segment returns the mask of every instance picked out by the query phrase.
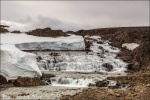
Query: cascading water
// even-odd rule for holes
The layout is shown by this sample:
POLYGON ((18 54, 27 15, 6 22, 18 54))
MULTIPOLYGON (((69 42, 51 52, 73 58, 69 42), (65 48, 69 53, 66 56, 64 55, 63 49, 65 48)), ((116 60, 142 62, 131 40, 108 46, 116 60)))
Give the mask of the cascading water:
MULTIPOLYGON (((127 69, 125 68, 127 64, 125 63, 121 60, 117 58, 116 59, 116 55, 120 50, 117 48, 110 46, 108 41, 104 41, 100 39, 96 38, 92 38, 91 40, 90 38, 85 40, 88 41, 92 43, 91 47, 90 48, 91 51, 90 52, 78 51, 61 51, 43 52, 37 52, 37 54, 39 57, 37 59, 39 68, 42 70, 52 71, 57 72, 64 72, 62 73, 70 72, 74 73, 75 72, 79 72, 94 73, 99 72, 105 74, 111 75, 114 74, 114 75, 118 74, 122 74, 127 69)), ((74 77, 76 78, 68 77, 59 77, 62 75, 56 75, 58 76, 51 79, 51 84, 54 86, 79 86, 84 87, 98 79, 100 80, 103 78, 94 77, 94 78, 91 76, 86 78, 87 74, 85 74, 84 77, 74 77)), ((67 75, 70 76, 70 74, 67 75)))

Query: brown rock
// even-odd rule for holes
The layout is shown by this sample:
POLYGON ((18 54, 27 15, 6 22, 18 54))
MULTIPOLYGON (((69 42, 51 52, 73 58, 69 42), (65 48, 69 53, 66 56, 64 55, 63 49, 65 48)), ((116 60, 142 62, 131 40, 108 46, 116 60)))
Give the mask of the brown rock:
POLYGON ((56 37, 65 36, 69 36, 61 30, 53 30, 50 28, 45 28, 43 29, 37 29, 27 32, 26 33, 26 34, 35 36, 48 37, 56 37))
POLYGON ((140 64, 137 62, 133 63, 128 64, 127 69, 127 70, 132 71, 136 71, 140 69, 140 64))
POLYGON ((109 83, 107 80, 102 80, 104 81, 97 81, 95 86, 98 87, 107 87, 109 83))
POLYGON ((18 77, 13 84, 15 85, 13 86, 26 86, 24 87, 29 86, 33 86, 44 85, 44 83, 41 79, 40 81, 40 78, 36 77, 35 78, 25 77, 18 77))

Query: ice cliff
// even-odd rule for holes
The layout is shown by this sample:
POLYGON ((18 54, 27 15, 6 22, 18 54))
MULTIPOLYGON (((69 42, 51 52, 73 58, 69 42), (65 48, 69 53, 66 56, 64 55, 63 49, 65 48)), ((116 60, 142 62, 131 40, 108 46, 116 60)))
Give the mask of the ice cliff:
POLYGON ((71 35, 67 37, 59 37, 55 38, 47 37, 40 37, 24 34, 25 33, 19 34, 8 33, 4 34, 1 34, 1 44, 15 44, 15 46, 21 50, 84 50, 85 48, 84 38, 82 36, 72 35, 71 35))
POLYGON ((0 62, 1 60, 1 66, 0 68, 1 72, 0 74, 4 76, 7 80, 14 79, 15 79, 19 76, 26 77, 37 77, 42 75, 41 72, 36 63, 36 57, 38 57, 34 54, 28 53, 23 52, 18 49, 13 45, 1 45, 1 57, 0 62))

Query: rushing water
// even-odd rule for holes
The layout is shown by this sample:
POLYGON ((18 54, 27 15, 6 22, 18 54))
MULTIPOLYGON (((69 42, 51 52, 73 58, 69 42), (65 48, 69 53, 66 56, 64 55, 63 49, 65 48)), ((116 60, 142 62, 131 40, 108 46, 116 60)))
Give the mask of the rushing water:
POLYGON ((99 39, 91 40, 90 39, 86 41, 88 41, 92 43, 91 47, 90 48, 91 51, 90 52, 84 51, 59 51, 39 52, 33 52, 36 53, 38 55, 37 62, 37 63, 39 67, 42 71, 50 71, 54 73, 52 74, 59 73, 55 77, 51 79, 51 85, 56 86, 62 86, 85 87, 89 85, 91 83, 92 85, 95 81, 104 79, 108 76, 114 75, 123 74, 126 69, 126 63, 116 57, 116 55, 120 50, 117 48, 110 46, 108 41, 103 41, 99 39), (68 72, 70 73, 65 75, 61 75, 66 73, 68 72), (81 73, 81 72, 85 74, 80 75, 79 72, 81 73), (96 75, 98 74, 96 73, 102 73, 100 74, 96 75), (86 77, 90 75, 92 76, 88 77, 86 77))

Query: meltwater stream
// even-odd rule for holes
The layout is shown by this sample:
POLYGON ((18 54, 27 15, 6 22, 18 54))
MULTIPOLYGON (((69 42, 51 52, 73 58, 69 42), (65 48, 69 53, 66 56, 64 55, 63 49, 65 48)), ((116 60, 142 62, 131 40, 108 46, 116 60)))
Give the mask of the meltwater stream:
POLYGON ((38 55, 37 62, 37 63, 39 67, 42 71, 46 71, 48 72, 56 75, 56 77, 50 79, 50 84, 53 86, 81 87, 86 87, 95 82, 99 80, 103 80, 107 78, 108 76, 112 76, 125 74, 124 72, 126 69, 126 63, 116 57, 116 55, 120 50, 117 48, 110 46, 108 41, 103 41, 100 39, 91 39, 89 38, 85 40, 92 43, 92 44, 90 48, 91 51, 90 52, 86 51, 46 51, 42 52, 42 51, 37 52, 33 52, 38 55))

